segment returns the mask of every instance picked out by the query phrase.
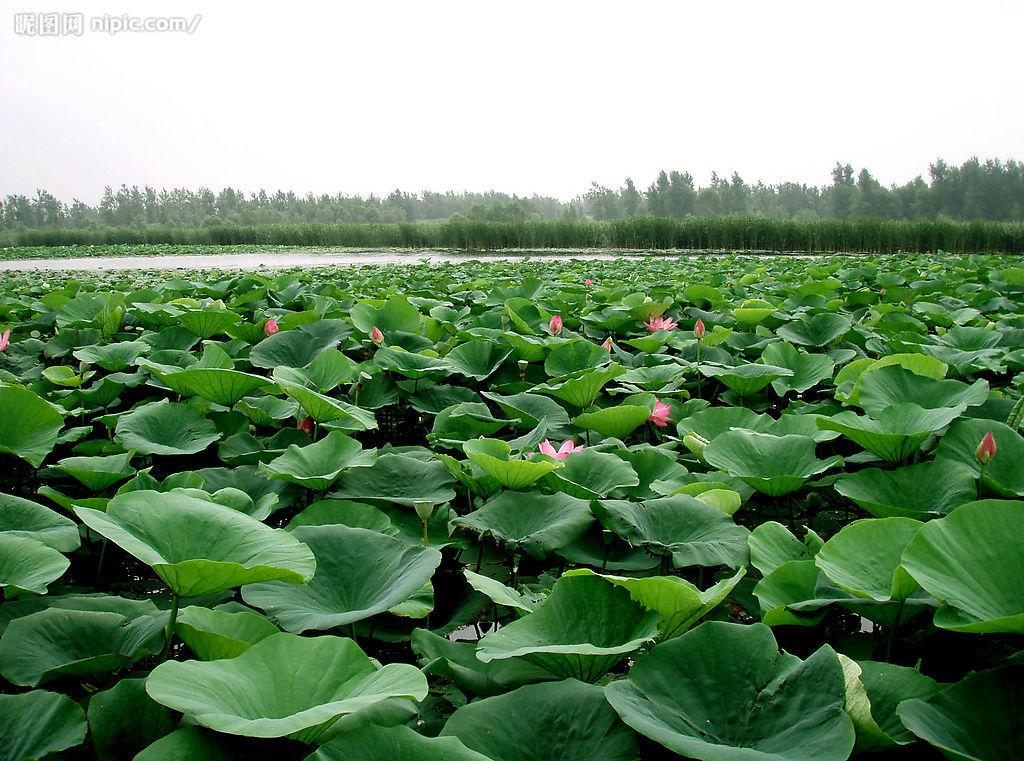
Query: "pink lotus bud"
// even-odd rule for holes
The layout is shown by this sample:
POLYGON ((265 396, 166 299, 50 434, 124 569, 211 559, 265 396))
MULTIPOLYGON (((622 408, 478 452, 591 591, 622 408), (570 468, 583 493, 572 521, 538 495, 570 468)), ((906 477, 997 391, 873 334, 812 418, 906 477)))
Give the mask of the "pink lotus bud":
POLYGON ((314 431, 314 420, 310 417, 308 417, 298 422, 296 427, 300 430, 304 432, 308 435, 312 436, 314 431))
POLYGON ((563 321, 561 317, 555 314, 551 319, 549 325, 549 332, 553 335, 557 335, 561 333, 563 328, 563 321))
POLYGON ((268 337, 273 335, 279 332, 279 326, 275 319, 269 319, 264 326, 264 332, 268 337))
POLYGON ((992 431, 988 431, 983 437, 976 450, 976 457, 979 463, 986 465, 995 457, 997 450, 996 442, 992 431))
POLYGON ((585 286, 589 288, 593 285, 593 281, 590 277, 585 280, 585 286))
POLYGON ((382 331, 376 326, 374 326, 371 331, 370 336, 371 339, 374 343, 379 345, 383 343, 384 339, 384 335, 382 331))
POLYGON ((10 343, 9 339, 10 339, 11 330, 8 329, 1 334, 0 335, 0 352, 4 351, 8 347, 10 343))
POLYGON ((602 348, 608 351, 611 351, 613 347, 612 339, 609 335, 602 344, 602 348))
POLYGON ((695 324, 694 333, 696 339, 700 340, 704 337, 706 333, 706 329, 702 319, 699 318, 695 324))

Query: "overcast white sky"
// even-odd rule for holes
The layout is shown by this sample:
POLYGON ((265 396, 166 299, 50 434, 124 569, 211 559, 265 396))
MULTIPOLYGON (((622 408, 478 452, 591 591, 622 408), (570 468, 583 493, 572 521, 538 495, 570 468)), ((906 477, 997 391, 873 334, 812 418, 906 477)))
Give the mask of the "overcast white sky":
POLYGON ((0 36, 0 194, 48 189, 63 199, 97 200, 104 185, 175 186, 361 193, 407 190, 491 189, 572 197, 596 181, 617 187, 627 175, 645 187, 660 168, 689 170, 703 184, 714 170, 772 183, 787 179, 825 184, 836 159, 868 167, 885 183, 910 180, 939 156, 956 163, 972 156, 1024 159, 1024 69, 1019 56, 1024 2, 1007 0, 716 1, 594 0, 368 0, 334 2, 202 0, 151 2, 1 0, 0 36), (89 17, 127 12, 140 16, 203 16, 194 34, 89 32, 89 17), (29 11, 82 12, 87 26, 81 38, 15 35, 14 14, 29 11))

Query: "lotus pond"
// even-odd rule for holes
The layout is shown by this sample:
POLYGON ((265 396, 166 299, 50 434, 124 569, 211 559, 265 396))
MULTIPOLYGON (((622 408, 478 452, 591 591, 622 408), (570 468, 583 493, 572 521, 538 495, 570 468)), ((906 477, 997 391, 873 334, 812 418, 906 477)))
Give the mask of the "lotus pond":
POLYGON ((444 264, 239 273, 6 274, 0 297, 0 759, 251 759, 475 761, 840 761, 853 758, 1024 759, 1024 322, 1024 266, 1009 256, 912 256, 811 260, 736 256, 707 259, 444 264))

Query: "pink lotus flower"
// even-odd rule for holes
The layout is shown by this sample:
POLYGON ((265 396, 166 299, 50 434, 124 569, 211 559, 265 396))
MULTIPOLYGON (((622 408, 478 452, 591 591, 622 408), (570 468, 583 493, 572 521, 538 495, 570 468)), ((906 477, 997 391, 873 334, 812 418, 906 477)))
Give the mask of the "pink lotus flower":
POLYGON ((8 347, 10 343, 9 338, 12 330, 8 329, 1 334, 0 335, 0 352, 4 351, 8 347))
POLYGON ((988 431, 983 437, 976 450, 976 457, 979 463, 986 465, 995 457, 997 449, 996 442, 994 437, 992 431, 988 431))
POLYGON ((659 427, 666 427, 670 421, 671 407, 656 398, 654 408, 652 414, 648 420, 659 427))
POLYGON ((608 351, 611 351, 613 347, 612 339, 609 335, 602 344, 602 348, 608 351))
POLYGON ((694 335, 697 340, 701 340, 705 336, 706 332, 706 328, 703 320, 699 318, 696 323, 694 329, 694 335))
POLYGON ((563 321, 561 317, 555 314, 551 319, 549 325, 549 332, 553 335, 557 335, 561 333, 563 328, 563 321))
POLYGON ((542 453, 557 460, 565 460, 569 455, 584 449, 584 445, 575 446, 571 439, 564 442, 556 452, 549 440, 546 439, 540 443, 539 449, 542 453))
POLYGON ((589 288, 593 285, 593 281, 590 277, 585 280, 585 286, 589 288))
POLYGON ((677 323, 670 317, 659 316, 655 317, 652 316, 648 321, 644 323, 649 333, 652 333, 663 330, 671 330, 677 328, 677 323))
POLYGON ((312 436, 314 431, 314 420, 310 417, 308 417, 298 422, 296 427, 310 436, 312 436))
POLYGON ((371 340, 375 343, 379 345, 383 343, 384 339, 384 334, 377 326, 373 326, 370 335, 371 340))
POLYGON ((268 337, 273 335, 279 332, 279 326, 275 319, 269 319, 264 326, 264 332, 268 337))

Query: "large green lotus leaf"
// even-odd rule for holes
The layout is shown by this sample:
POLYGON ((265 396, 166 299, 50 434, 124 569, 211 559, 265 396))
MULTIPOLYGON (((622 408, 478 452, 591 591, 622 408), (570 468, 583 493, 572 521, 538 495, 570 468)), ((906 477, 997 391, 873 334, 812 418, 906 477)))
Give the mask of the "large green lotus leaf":
POLYGON ((42 758, 54 753, 81 745, 85 740, 87 729, 85 714, 80 706, 67 696, 42 690, 35 690, 30 692, 0 695, 0 761, 23 761, 42 758))
POLYGON ((619 405, 581 414, 572 421, 574 425, 585 430, 595 431, 603 435, 620 439, 624 439, 637 428, 647 422, 651 415, 652 407, 630 403, 624 403, 619 405))
POLYGON ((59 551, 30 536, 21 536, 14 533, 0 532, 0 588, 14 592, 22 591, 45 595, 47 589, 47 585, 61 577, 70 567, 70 561, 59 551))
POLYGON ((535 394, 523 393, 506 396, 483 390, 483 396, 497 403, 507 417, 519 420, 517 428, 535 428, 545 421, 549 435, 554 435, 569 427, 570 419, 564 408, 551 398, 535 394))
POLYGON ((118 418, 115 430, 115 440, 124 447, 143 455, 187 455, 200 453, 221 437, 214 423, 205 417, 202 412, 186 404, 168 402, 166 400, 142 406, 118 418))
POLYGON ((592 503, 593 510, 604 526, 634 546, 641 547, 655 555, 671 555, 675 567, 727 565, 734 568, 745 565, 748 558, 747 542, 748 530, 734 523, 730 517, 715 507, 688 495, 678 495, 670 497, 636 502, 614 500, 603 500, 592 503))
POLYGON ((371 467, 351 469, 342 476, 331 496, 344 499, 360 500, 367 499, 382 500, 410 506, 417 501, 428 500, 438 503, 447 502, 455 498, 454 479, 445 464, 438 460, 426 461, 401 454, 384 453, 380 455, 371 467))
POLYGON ((817 385, 820 381, 831 378, 835 368, 835 363, 829 356, 822 354, 810 354, 800 350, 788 343, 783 341, 767 345, 762 355, 762 360, 767 364, 790 369, 794 375, 775 380, 771 384, 776 394, 782 396, 789 391, 803 393, 817 385))
POLYGON ((639 485, 639 478, 630 463, 610 452, 601 452, 591 449, 583 449, 585 451, 574 453, 563 461, 563 467, 553 471, 546 477, 546 483, 553 489, 584 499, 589 499, 606 497, 614 490, 639 485))
POLYGON ((977 496, 976 475, 971 466, 953 461, 928 461, 890 470, 871 468, 844 475, 833 484, 836 491, 854 502, 864 510, 878 518, 903 516, 923 521, 946 514, 958 507, 974 500, 977 496))
POLYGON ((625 368, 618 364, 613 363, 607 366, 590 370, 585 370, 555 379, 546 384, 542 384, 530 389, 530 393, 538 393, 553 396, 579 408, 584 409, 592 405, 604 386, 613 379, 618 377, 626 372, 625 368))
POLYGON ((744 365, 734 366, 726 366, 706 364, 699 365, 699 371, 706 377, 715 378, 740 397, 750 396, 760 391, 777 380, 794 376, 794 371, 788 368, 756 363, 749 363, 744 365))
POLYGON ((167 615, 143 616, 130 621, 119 613, 98 611, 50 608, 15 619, 8 625, 0 642, 0 673, 10 682, 24 686, 33 686, 64 676, 86 677, 111 673, 158 649, 162 641, 162 631, 167 615))
POLYGON ((285 379, 282 374, 275 371, 274 380, 284 393, 296 401, 314 421, 321 424, 330 423, 343 424, 353 430, 371 430, 377 428, 377 423, 373 413, 338 399, 321 394, 303 385, 285 379))
POLYGON ((766 319, 777 311, 777 307, 769 301, 762 299, 747 299, 742 302, 740 306, 733 309, 733 316, 737 322, 743 325, 754 325, 766 319))
POLYGON ((610 361, 610 352, 595 344, 583 339, 573 339, 553 348, 544 362, 545 373, 552 378, 567 376, 580 371, 585 371, 606 364, 610 361))
POLYGON ((804 661, 780 651, 770 628, 762 624, 744 625, 709 621, 680 637, 661 644, 637 660, 627 679, 614 682, 605 689, 607 700, 629 726, 676 753, 704 761, 846 761, 856 740, 852 722, 844 710, 844 675, 835 651, 825 645, 804 661))
POLYGON ((763 623, 770 626, 785 625, 816 626, 823 620, 825 612, 821 609, 845 597, 854 597, 847 594, 837 595, 821 585, 823 575, 813 559, 786 561, 775 567, 754 587, 753 594, 758 600, 763 623))
POLYGON ((356 328, 363 333, 369 334, 375 326, 386 334, 393 331, 408 333, 418 333, 422 327, 421 322, 422 318, 418 310, 404 296, 394 296, 379 306, 361 301, 352 307, 350 314, 351 321, 356 328))
POLYGON ((29 389, 0 383, 0 452, 17 456, 38 468, 56 444, 59 432, 63 425, 63 418, 56 408, 29 389))
POLYGON ((523 488, 533 483, 548 473, 562 466, 560 462, 545 458, 510 460, 511 448, 507 442, 497 439, 481 438, 467 441, 462 447, 468 459, 505 487, 513 489, 523 488))
POLYGON ((252 348, 248 359, 255 368, 272 369, 280 367, 303 368, 307 366, 325 349, 337 345, 340 337, 326 333, 317 334, 301 329, 282 331, 263 340, 252 348))
POLYGON ((984 485, 1001 496, 1024 496, 1024 448, 1024 436, 1002 422, 980 419, 963 419, 955 422, 943 437, 936 452, 936 459, 946 464, 954 461, 970 466, 975 473, 979 473, 980 467, 975 455, 976 449, 986 433, 991 430, 997 445, 997 454, 986 466, 981 480, 984 485))
POLYGON ((962 412, 969 407, 984 404, 988 397, 989 387, 987 380, 979 380, 970 385, 956 380, 938 380, 914 373, 898 365, 881 368, 865 375, 861 380, 857 404, 872 416, 877 416, 888 407, 904 403, 912 402, 925 409, 956 408, 962 412))
POLYGON ((782 325, 776 332, 782 338, 796 344, 818 347, 823 347, 843 337, 852 327, 850 320, 845 316, 824 312, 782 325))
POLYGON ((240 512, 179 492, 136 491, 118 495, 109 502, 106 513, 87 508, 76 508, 75 512, 85 524, 151 567, 176 595, 187 597, 213 594, 254 582, 279 580, 302 584, 313 577, 315 562, 312 552, 288 532, 270 527, 240 512))
POLYGON ((638 578, 599 574, 589 569, 568 570, 564 576, 595 575, 610 583, 628 589, 632 598, 646 609, 658 613, 660 617, 659 626, 661 639, 668 639, 682 634, 725 599, 746 574, 746 568, 740 568, 735 574, 720 581, 708 589, 703 591, 684 579, 674 576, 655 576, 638 578))
POLYGON ((904 701, 896 709, 899 718, 912 733, 942 751, 948 758, 966 761, 1004 761, 1024 757, 1024 723, 1020 709, 1024 701, 1024 665, 1012 665, 973 674, 925 699, 917 698, 904 701))
POLYGON ((248 761, 262 755, 272 758, 297 758, 295 744, 289 740, 276 740, 256 739, 222 734, 193 725, 182 723, 180 728, 156 741, 137 754, 132 761, 248 761))
POLYGON ((1001 632, 1024 633, 1024 542, 1024 502, 983 501, 960 507, 944 518, 931 521, 922 526, 903 554, 902 565, 925 590, 945 605, 935 615, 934 622, 939 627, 959 631, 980 633, 1001 632))
POLYGON ((587 501, 559 493, 549 495, 511 491, 503 491, 478 510, 452 521, 452 525, 464 528, 483 536, 490 535, 514 552, 524 551, 536 558, 545 558, 557 549, 571 543, 583 535, 594 520, 587 501))
POLYGON ((233 409, 244 414, 257 426, 275 426, 277 422, 292 417, 298 409, 298 403, 291 398, 283 399, 271 396, 263 396, 261 397, 247 397, 240 400, 235 404, 233 409))
POLYGON ((68 594, 24 597, 9 601, 0 606, 0 636, 10 622, 23 616, 50 608, 61 609, 105 611, 118 613, 129 619, 158 614, 158 607, 150 600, 132 600, 102 593, 72 593, 68 594))
POLYGON ((307 757, 304 761, 351 761, 355 759, 362 761, 397 761, 401 759, 420 761, 494 761, 488 757, 467 748, 455 737, 425 737, 407 726, 381 727, 370 724, 341 734, 307 757))
POLYGON ((539 593, 521 592, 487 576, 465 569, 463 571, 467 581, 473 589, 487 596, 493 603, 511 608, 526 613, 532 612, 547 597, 546 593, 539 593))
POLYGON ((322 393, 327 393, 343 383, 352 383, 359 375, 359 366, 336 348, 327 348, 321 352, 306 366, 300 370, 294 370, 297 376, 296 382, 311 383, 314 388, 322 393))
POLYGON ((190 395, 197 395, 217 404, 229 406, 258 390, 270 388, 274 385, 272 381, 264 377, 229 369, 196 367, 183 370, 173 374, 174 385, 190 395))
POLYGON ((176 718, 169 709, 152 701, 146 693, 144 678, 128 678, 120 680, 113 688, 95 694, 90 698, 88 706, 88 720, 93 751, 100 761, 129 761, 143 748, 174 730, 176 718))
POLYGON ((510 693, 473 702, 457 710, 448 721, 441 733, 443 737, 457 737, 468 747, 495 761, 636 761, 640 758, 637 738, 619 719, 606 702, 601 688, 570 679, 564 681, 524 686, 510 693))
POLYGON ((38 503, 12 495, 0 494, 0 535, 25 537, 33 539, 59 552, 70 552, 78 548, 80 544, 79 530, 75 522, 38 503))
POLYGON ((200 660, 213 660, 236 657, 254 644, 280 630, 265 618, 253 612, 216 610, 195 606, 188 606, 179 611, 174 631, 200 660))
POLYGON ((785 563, 792 561, 812 559, 824 543, 817 534, 810 529, 802 541, 795 536, 783 525, 773 520, 761 524, 752 530, 748 538, 751 564, 766 576, 785 563))
POLYGON ((899 366, 915 374, 941 381, 945 377, 948 367, 945 363, 936 358, 919 353, 904 353, 902 354, 891 354, 872 361, 868 358, 852 362, 839 371, 834 380, 837 389, 836 398, 851 404, 858 404, 860 388, 864 379, 870 374, 886 367, 899 366))
POLYGON ((431 432, 428 436, 428 440, 451 448, 460 448, 466 440, 481 436, 490 436, 513 421, 495 417, 483 402, 461 402, 444 408, 436 415, 431 432))
POLYGON ((364 450, 358 441, 338 431, 332 431, 320 441, 301 447, 291 444, 285 453, 268 463, 260 463, 258 472, 272 479, 281 479, 318 491, 327 490, 347 468, 370 467, 376 460, 377 450, 364 450))
POLYGON ((136 471, 130 464, 132 453, 127 453, 104 456, 91 456, 69 457, 61 460, 52 468, 71 476, 92 491, 99 492, 134 475, 136 471))
POLYGON ((392 521, 388 515, 376 507, 368 504, 346 500, 327 499, 314 502, 292 518, 285 528, 290 531, 300 526, 315 526, 340 524, 355 528, 363 528, 389 535, 398 534, 398 529, 392 525, 392 521))
POLYGON ((760 492, 773 497, 781 496, 797 490, 810 478, 842 463, 842 459, 836 455, 820 461, 815 454, 816 441, 808 437, 796 435, 777 436, 738 429, 734 429, 718 436, 704 449, 703 458, 711 465, 739 478, 760 492))
POLYGON ((401 375, 412 380, 418 380, 426 378, 437 378, 448 374, 452 370, 445 358, 412 352, 399 347, 384 347, 376 351, 373 358, 374 364, 378 367, 401 375))
POLYGON ((628 497, 642 499, 654 497, 664 493, 668 494, 685 485, 688 478, 688 470, 679 463, 675 452, 646 444, 640 444, 631 449, 614 449, 612 453, 629 463, 640 481, 636 486, 622 489, 628 497))
POLYGON ((916 738, 904 725, 897 715, 897 707, 904 701, 910 699, 927 699, 940 690, 942 686, 916 669, 887 663, 868 661, 852 662, 840 655, 845 670, 852 669, 857 680, 851 691, 851 674, 847 672, 847 709, 854 721, 858 736, 856 751, 881 750, 914 743, 916 738), (859 705, 851 711, 852 691, 859 705))
POLYGON ((72 388, 77 389, 84 385, 95 373, 91 371, 80 374, 75 372, 73 368, 62 365, 57 365, 44 368, 41 374, 49 383, 62 388, 72 388))
POLYGON ((907 600, 917 588, 917 584, 901 566, 901 559, 904 551, 923 524, 919 521, 902 517, 858 520, 845 526, 822 546, 815 557, 816 564, 834 584, 855 595, 881 602, 907 600))
POLYGON ((511 348, 502 348, 493 341, 480 339, 467 341, 455 347, 444 358, 450 367, 459 374, 481 382, 496 371, 512 352, 511 348))
POLYGON ((398 539, 369 530, 339 525, 297 527, 291 533, 311 549, 316 559, 317 571, 307 585, 298 586, 277 582, 249 585, 242 589, 243 600, 263 610, 288 631, 299 633, 312 629, 323 630, 351 624, 388 611, 416 595, 424 584, 428 583, 441 561, 441 553, 435 549, 409 545, 398 539))
POLYGON ((548 598, 533 612, 484 637, 478 644, 477 656, 482 662, 521 657, 561 677, 595 682, 629 654, 653 640, 658 634, 658 614, 645 609, 631 599, 630 593, 595 576, 566 576, 558 580, 548 598))
POLYGON ((706 407, 679 421, 677 429, 681 436, 696 434, 710 441, 733 428, 738 428, 764 432, 771 423, 771 418, 743 407, 719 406, 717 407, 706 407))
POLYGON ((108 371, 119 372, 130 366, 140 355, 149 351, 151 346, 141 341, 129 341, 102 345, 93 345, 80 348, 72 352, 73 356, 81 362, 98 365, 108 371))
POLYGON ((961 410, 954 408, 924 409, 916 404, 908 402, 888 407, 875 418, 859 415, 852 411, 841 412, 831 417, 819 417, 816 423, 820 429, 837 431, 867 450, 885 460, 892 462, 903 462, 916 452, 928 437, 944 428, 959 416, 961 410))
POLYGON ((179 324, 187 330, 202 339, 208 339, 216 335, 225 333, 226 330, 235 326, 240 322, 240 318, 234 313, 223 308, 223 303, 219 309, 213 308, 186 311, 178 317, 179 324))
POLYGON ((454 682, 461 690, 476 696, 487 696, 497 694, 522 685, 558 679, 545 669, 521 659, 494 660, 488 663, 481 662, 476 655, 476 642, 450 640, 425 629, 418 628, 413 631, 411 645, 422 665, 423 672, 428 675, 436 675, 454 682))
POLYGON ((352 640, 329 636, 309 638, 281 632, 259 642, 235 658, 205 662, 193 661, 180 662, 168 661, 156 667, 147 679, 147 691, 154 700, 175 710, 190 714, 200 724, 223 733, 256 737, 289 737, 306 742, 316 742, 338 718, 391 698, 422 700, 428 692, 426 678, 412 665, 395 663, 378 668, 352 640))

